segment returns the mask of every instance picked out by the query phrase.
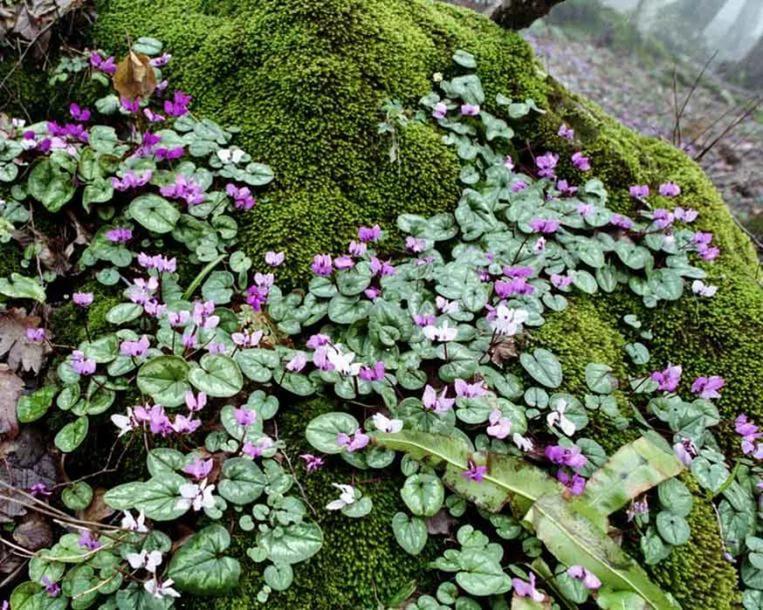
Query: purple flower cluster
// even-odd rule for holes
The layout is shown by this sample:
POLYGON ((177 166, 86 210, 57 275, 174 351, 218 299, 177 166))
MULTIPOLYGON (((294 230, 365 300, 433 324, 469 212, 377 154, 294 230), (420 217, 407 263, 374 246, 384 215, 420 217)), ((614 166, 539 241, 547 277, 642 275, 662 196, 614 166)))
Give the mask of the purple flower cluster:
POLYGON ((234 199, 234 204, 237 209, 242 209, 246 211, 250 210, 256 205, 256 201, 249 188, 245 187, 238 188, 235 184, 229 183, 226 187, 226 192, 230 197, 234 199))
POLYGON ((179 199, 183 200, 190 206, 197 205, 203 203, 206 198, 201 186, 192 179, 182 174, 177 174, 174 183, 160 187, 160 191, 162 195, 171 199, 179 199))

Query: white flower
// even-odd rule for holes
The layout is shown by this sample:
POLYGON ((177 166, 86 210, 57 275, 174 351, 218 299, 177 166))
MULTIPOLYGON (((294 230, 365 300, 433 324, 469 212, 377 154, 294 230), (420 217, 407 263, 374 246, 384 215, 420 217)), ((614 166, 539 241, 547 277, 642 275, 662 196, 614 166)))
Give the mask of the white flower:
POLYGON ((121 522, 121 528, 140 533, 144 533, 148 532, 148 528, 145 525, 145 514, 141 509, 136 520, 129 511, 124 511, 124 516, 121 522))
POLYGON ((132 408, 128 407, 126 415, 119 414, 115 414, 110 417, 112 422, 119 430, 118 438, 127 433, 131 432, 138 424, 134 417, 132 408))
POLYGON ((714 285, 710 285, 706 284, 700 280, 695 280, 692 284, 692 292, 700 296, 707 297, 712 297, 717 293, 718 287, 714 285))
POLYGON ((453 328, 449 327, 448 321, 446 319, 441 327, 437 327, 433 325, 428 325, 423 328, 423 332, 427 339, 431 341, 449 342, 454 340, 458 333, 458 329, 454 327, 453 328))
POLYGON ((171 578, 161 583, 157 578, 144 582, 144 589, 154 597, 158 599, 166 597, 180 598, 180 593, 171 587, 175 583, 171 578))
POLYGON ((230 148, 218 150, 217 153, 218 158, 224 163, 229 163, 238 164, 242 160, 246 153, 241 149, 235 146, 230 148))
POLYGON ((440 296, 436 296, 436 306, 442 313, 447 314, 451 313, 458 312, 460 307, 458 301, 450 301, 440 296))
POLYGON ((490 414, 489 419, 490 425, 486 428, 486 433, 490 436, 500 439, 505 439, 510 434, 512 425, 511 420, 508 418, 503 416, 501 411, 498 409, 493 409, 490 414))
POLYGON ((134 568, 135 570, 143 568, 149 572, 155 573, 157 568, 162 562, 162 554, 160 551, 156 550, 149 552, 143 550, 139 553, 129 553, 124 556, 133 570, 134 568))
POLYGON ((512 436, 512 440, 519 449, 525 452, 528 452, 532 450, 534 446, 532 440, 521 435, 515 432, 512 436))
POLYGON ((575 424, 567 418, 565 414, 568 404, 566 400, 560 398, 556 404, 553 411, 547 415, 547 422, 550 427, 558 426, 566 436, 572 436, 576 430, 575 424))
POLYGON ((513 336, 519 332, 523 323, 527 321, 529 315, 527 311, 523 309, 516 309, 510 308, 502 304, 497 306, 494 312, 495 316, 490 325, 495 332, 502 335, 513 336))
POLYGON ((193 507, 194 511, 199 511, 205 508, 211 508, 215 506, 215 500, 212 493, 216 485, 207 485, 207 480, 203 479, 199 484, 187 483, 180 486, 180 493, 182 497, 177 501, 177 507, 187 509, 193 507))
POLYGON ((327 351, 327 358, 330 364, 333 365, 334 369, 341 374, 349 376, 354 376, 358 375, 361 365, 360 363, 353 363, 356 353, 349 351, 343 354, 343 345, 337 344, 327 351))
POLYGON ((388 433, 396 433, 401 431, 403 427, 403 421, 398 419, 390 419, 380 413, 377 413, 372 416, 373 423, 377 430, 388 433))
POLYGON ((326 505, 326 510, 340 510, 346 506, 353 504, 355 501, 355 489, 352 485, 332 483, 333 486, 340 490, 340 497, 337 499, 330 502, 326 505))

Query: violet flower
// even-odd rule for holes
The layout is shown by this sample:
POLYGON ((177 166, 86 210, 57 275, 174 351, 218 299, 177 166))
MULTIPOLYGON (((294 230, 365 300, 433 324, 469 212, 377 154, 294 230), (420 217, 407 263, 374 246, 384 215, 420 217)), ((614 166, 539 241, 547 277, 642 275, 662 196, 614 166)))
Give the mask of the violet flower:
POLYGON ((226 185, 226 193, 234 199, 234 206, 238 209, 242 209, 246 211, 250 210, 256 205, 256 201, 249 188, 245 187, 238 188, 235 184, 230 183, 226 185))
POLYGON ((581 581, 587 590, 598 590, 602 585, 600 579, 594 574, 582 566, 578 565, 575 565, 568 568, 567 573, 571 578, 581 581))
POLYGON ((371 382, 383 380, 385 375, 385 367, 383 361, 378 361, 371 367, 365 366, 361 366, 358 376, 361 380, 371 382))
POLYGON ((171 117, 181 117, 188 113, 188 107, 192 99, 191 96, 181 91, 175 90, 172 100, 166 100, 164 103, 164 110, 165 114, 171 117))
POLYGON ((678 196, 681 192, 680 187, 676 184, 672 182, 667 182, 659 185, 659 194, 665 197, 669 197, 670 198, 678 196))
POLYGON ((116 227, 105 232, 105 236, 107 240, 113 243, 123 244, 126 243, 132 239, 133 235, 132 229, 125 227, 116 227))
POLYGON ((572 155, 571 160, 574 167, 580 171, 585 172, 589 171, 591 169, 590 160, 589 158, 585 156, 580 152, 577 152, 572 155))
POLYGON ((489 425, 486 430, 486 433, 490 436, 500 439, 505 439, 511 433, 512 423, 508 417, 504 417, 502 413, 499 409, 493 409, 489 416, 489 425))
POLYGON ((692 393, 697 394, 703 399, 707 400, 720 398, 721 396, 719 392, 725 385, 725 381, 723 377, 719 376, 711 376, 709 377, 699 377, 695 379, 691 387, 692 393))
POLYGON ((185 394, 185 403, 189 411, 193 413, 202 410, 206 406, 207 402, 207 394, 203 392, 199 392, 199 393, 196 397, 191 390, 187 390, 185 394))
POLYGON ((692 223, 698 217, 699 213, 697 210, 690 208, 675 207, 674 212, 675 218, 680 221, 687 223, 692 223))
POLYGON ((370 443, 370 437, 362 432, 362 430, 358 429, 351 435, 343 432, 337 433, 337 445, 344 448, 351 453, 365 448, 370 443))
POLYGON ((120 353, 124 356, 140 358, 146 354, 150 345, 148 335, 144 335, 138 340, 125 340, 120 345, 120 353))
POLYGON ((70 114, 75 121, 83 122, 87 122, 91 117, 91 113, 89 109, 85 107, 81 107, 75 103, 70 103, 69 110, 70 114))
POLYGON ((465 103, 460 106, 460 112, 462 116, 478 116, 480 113, 480 106, 478 105, 465 103))
POLYGON ((609 223, 614 226, 620 228, 627 230, 631 229, 634 225, 633 220, 620 214, 614 213, 610 218, 609 223))
POLYGON ((84 530, 80 535, 78 541, 79 546, 88 550, 93 551, 102 547, 102 543, 95 538, 90 530, 84 530))
POLYGON ((90 306, 93 302, 94 298, 93 293, 85 292, 75 292, 72 296, 72 300, 74 304, 82 308, 86 308, 90 306))
POLYGON ((157 160, 163 161, 161 160, 171 161, 176 160, 182 157, 185 151, 183 146, 177 146, 179 147, 168 148, 164 147, 156 148, 154 152, 157 160))
POLYGON ((29 342, 36 343, 42 343, 46 338, 46 332, 44 328, 26 328, 25 334, 26 338, 29 342))
POLYGON ((45 591, 49 597, 58 597, 61 592, 61 588, 59 584, 54 582, 46 575, 42 576, 41 583, 43 586, 45 591))
POLYGON ((483 481, 488 469, 486 465, 477 465, 472 459, 468 459, 468 468, 462 472, 461 476, 468 481, 479 483, 483 481))
POLYGON ((299 351, 289 360, 285 366, 286 370, 294 373, 298 373, 302 371, 305 367, 307 363, 307 358, 304 352, 299 351))
POLYGON ((529 222, 532 231, 536 233, 551 234, 555 233, 560 227, 560 222, 554 219, 534 218, 529 222))
POLYGON ((192 179, 182 174, 177 174, 174 183, 160 187, 160 193, 167 198, 184 200, 189 206, 198 205, 204 202, 205 196, 201 186, 192 179))
POLYGON ((259 438, 253 443, 249 441, 245 442, 242 448, 242 453, 253 459, 256 459, 262 456, 265 451, 275 446, 274 441, 268 436, 266 435, 259 438))
POLYGON ((662 391, 673 392, 676 390, 680 382, 682 371, 682 367, 679 365, 673 365, 669 364, 667 368, 662 371, 656 371, 650 374, 650 379, 658 383, 658 390, 662 391))
POLYGON ((86 358, 84 353, 79 350, 74 350, 71 355, 70 359, 73 370, 80 375, 85 376, 91 375, 95 372, 96 366, 96 362, 92 359, 86 358))
POLYGON ((358 230, 358 237, 362 243, 366 243, 379 241, 381 239, 382 231, 380 226, 377 224, 372 227, 360 227, 358 230))
POLYGON ((192 463, 187 465, 182 469, 184 473, 191 475, 194 479, 199 480, 206 478, 212 470, 214 463, 214 459, 203 460, 200 458, 196 458, 192 463))
POLYGON ((648 185, 634 185, 629 188, 629 195, 635 199, 644 199, 650 195, 650 189, 648 185))
POLYGON ((285 253, 283 252, 268 251, 265 255, 265 260, 266 264, 272 267, 277 267, 281 265, 284 261, 285 257, 285 253))
POLYGON ((438 414, 443 414, 451 410, 455 403, 455 398, 451 398, 447 397, 447 386, 444 387, 439 395, 433 387, 427 384, 422 397, 422 402, 425 409, 433 411, 438 414))
POLYGON ((559 128, 557 134, 558 136, 567 140, 571 141, 574 139, 575 131, 565 123, 562 123, 559 128))
POLYGON ((559 156, 550 152, 548 152, 543 155, 536 157, 535 162, 538 172, 537 172, 540 177, 552 178, 555 177, 555 169, 559 159, 559 156))
POLYGON ((256 422, 257 416, 255 411, 242 406, 238 408, 234 409, 234 418, 238 425, 246 428, 256 422))
POLYGON ((327 254, 316 254, 311 265, 311 269, 313 273, 319 276, 326 277, 331 275, 333 267, 332 257, 327 254))
POLYGON ((105 73, 111 75, 115 74, 117 66, 114 57, 110 56, 104 59, 98 52, 93 52, 90 56, 89 60, 92 67, 105 73))
POLYGON ((585 491, 586 480, 580 475, 576 473, 570 474, 561 469, 557 473, 556 477, 569 491, 572 495, 577 496, 581 495, 585 491))
POLYGON ((487 395, 488 391, 483 381, 478 381, 471 384, 462 379, 456 379, 454 383, 455 392, 457 397, 466 398, 479 398, 487 395))
POLYGON ((324 459, 320 457, 316 456, 312 454, 306 453, 299 456, 305 462, 305 466, 308 473, 314 472, 320 469, 324 464, 324 459))
POLYGON ((438 102, 434 107, 432 112, 432 116, 436 119, 442 119, 446 116, 448 109, 446 104, 442 102, 438 102))
POLYGON ((534 573, 531 572, 529 576, 529 583, 519 578, 512 578, 512 584, 515 594, 520 597, 528 597, 538 603, 542 602, 546 599, 545 595, 536 589, 536 581, 534 573))

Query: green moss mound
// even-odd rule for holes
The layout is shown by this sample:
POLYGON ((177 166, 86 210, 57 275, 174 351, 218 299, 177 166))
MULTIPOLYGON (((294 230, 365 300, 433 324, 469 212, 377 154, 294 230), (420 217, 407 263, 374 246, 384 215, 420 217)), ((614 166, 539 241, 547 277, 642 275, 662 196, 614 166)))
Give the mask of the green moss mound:
MULTIPOLYGON (((621 370, 625 362, 622 314, 636 314, 654 333, 651 368, 663 368, 669 361, 683 364, 686 384, 696 375, 721 374, 728 380, 718 407, 727 418, 744 409, 761 419, 763 407, 754 393, 763 383, 763 298, 756 255, 701 169, 672 146, 637 135, 608 118, 595 106, 565 91, 543 73, 525 42, 477 15, 429 0, 238 0, 99 0, 95 39, 100 46, 123 53, 126 36, 152 35, 164 40, 175 59, 171 72, 174 84, 195 95, 194 111, 242 127, 240 144, 273 167, 278 179, 266 198, 247 216, 244 237, 249 252, 259 259, 266 250, 286 250, 289 280, 305 280, 313 253, 343 249, 358 224, 379 222, 390 229, 398 212, 430 213, 454 208, 458 197, 458 162, 433 125, 416 125, 399 132, 399 159, 389 162, 390 139, 377 133, 381 104, 390 98, 412 107, 430 88, 432 73, 450 67, 452 51, 462 47, 476 56, 488 101, 500 91, 517 99, 531 97, 549 113, 516 127, 535 152, 573 150, 555 134, 562 120, 576 128, 584 152, 592 157, 593 174, 604 179, 615 208, 632 212, 627 190, 630 184, 675 181, 683 188, 680 198, 660 204, 691 206, 701 211, 697 229, 713 232, 723 255, 709 267, 709 281, 721 287, 714 300, 685 296, 680 302, 649 310, 629 294, 605 295, 572 301, 572 308, 548 324, 538 338, 561 354, 570 389, 582 383, 582 365, 595 357, 621 370)), ((404 556, 387 538, 378 538, 395 509, 396 493, 391 485, 387 500, 375 497, 379 517, 356 524, 325 522, 331 551, 298 570, 295 589, 271 600, 270 608, 373 608, 384 597, 370 594, 380 586, 368 564, 389 566, 387 574, 412 573, 398 564, 404 556), (341 547, 341 560, 332 554, 341 547)), ((717 540, 699 532, 660 567, 661 579, 688 608, 709 609, 732 608, 735 573, 719 565, 717 540)), ((609 451, 627 434, 596 424, 592 429, 609 451)), ((245 590, 238 598, 219 602, 220 609, 254 606, 253 592, 245 590)), ((328 473, 307 483, 322 502, 328 492, 328 473)), ((708 505, 699 502, 693 518, 711 522, 708 505)), ((567 165, 560 168, 569 177, 583 179, 567 165)))

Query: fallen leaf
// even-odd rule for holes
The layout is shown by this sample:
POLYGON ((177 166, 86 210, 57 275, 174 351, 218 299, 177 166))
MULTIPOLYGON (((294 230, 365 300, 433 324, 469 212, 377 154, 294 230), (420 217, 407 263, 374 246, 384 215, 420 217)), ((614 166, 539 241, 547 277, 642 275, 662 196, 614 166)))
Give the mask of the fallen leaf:
POLYGON ((157 85, 156 77, 148 56, 130 51, 127 57, 119 63, 113 79, 114 87, 122 98, 133 100, 137 98, 147 99, 153 93, 157 85))
POLYGON ((499 367, 501 367, 505 361, 516 358, 518 355, 516 344, 513 338, 509 337, 502 337, 497 340, 490 349, 490 356, 492 363, 499 367))
POLYGON ((29 342, 26 337, 26 329, 39 327, 40 318, 36 316, 27 316, 24 309, 14 308, 0 314, 0 358, 7 353, 7 363, 11 370, 16 371, 21 366, 25 371, 33 370, 36 374, 40 371, 44 358, 51 350, 48 342, 38 343, 29 342))
POLYGON ((432 517, 426 519, 426 524, 427 530, 430 535, 450 535, 454 527, 458 522, 446 510, 442 509, 432 517))
POLYGON ((105 488, 95 488, 93 498, 89 506, 84 510, 78 512, 78 517, 83 520, 94 522, 102 522, 116 512, 104 502, 104 495, 108 490, 105 488))
POLYGON ((16 412, 17 403, 23 389, 24 385, 23 381, 13 372, 7 364, 0 364, 0 434, 11 440, 15 438, 18 434, 19 430, 16 412))
POLYGON ((39 513, 32 513, 23 518, 14 530, 12 536, 16 543, 25 548, 31 551, 36 551, 53 545, 53 532, 49 521, 39 513))

